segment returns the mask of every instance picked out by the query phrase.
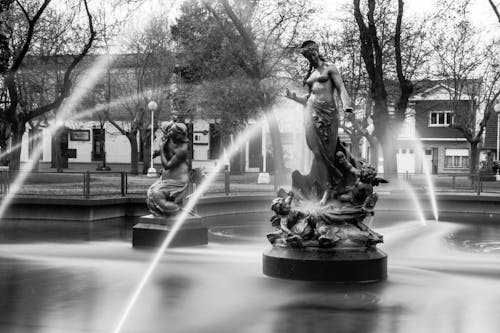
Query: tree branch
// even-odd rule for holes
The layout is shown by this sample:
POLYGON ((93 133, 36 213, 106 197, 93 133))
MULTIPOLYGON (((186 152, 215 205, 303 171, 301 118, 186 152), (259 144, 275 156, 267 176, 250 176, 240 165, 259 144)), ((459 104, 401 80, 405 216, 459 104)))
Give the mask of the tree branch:
POLYGON ((354 15, 359 28, 360 33, 361 47, 361 54, 365 63, 366 68, 371 81, 373 82, 376 80, 375 67, 375 61, 373 55, 373 46, 371 38, 369 36, 369 32, 368 28, 365 23, 361 12, 360 5, 360 0, 353 0, 354 8, 354 15))
POLYGON ((489 2, 492 8, 496 15, 499 22, 500 24, 500 14, 496 6, 493 2, 492 0, 489 0, 489 2))
POLYGON ((396 110, 396 116, 401 122, 404 118, 409 98, 414 89, 413 83, 404 76, 402 67, 401 44, 401 30, 403 14, 403 9, 404 5, 403 0, 398 0, 398 10, 394 42, 397 75, 399 83, 400 89, 400 94, 399 99, 397 103, 396 110))
POLYGON ((89 30, 90 34, 88 39, 81 52, 74 58, 66 70, 64 76, 63 82, 63 86, 62 90, 52 103, 47 104, 36 109, 31 112, 27 115, 28 119, 32 119, 56 108, 60 106, 62 102, 69 94, 70 90, 72 86, 71 79, 71 74, 74 69, 88 53, 95 39, 96 35, 94 28, 93 22, 93 18, 88 7, 87 0, 83 0, 88 20, 89 30))
POLYGON ((16 1, 16 2, 21 9, 25 16, 28 22, 32 22, 31 21, 30 17, 28 13, 22 4, 17 0, 16 1))
MULTIPOLYGON (((26 12, 25 9, 21 6, 27 18, 29 26, 25 41, 21 50, 14 60, 9 72, 15 72, 20 66, 29 49, 32 40, 34 35, 34 31, 36 23, 50 2, 52 0, 45 0, 41 7, 38 10, 30 21, 29 16, 26 12)), ((17 1, 18 5, 20 3, 17 1)))
POLYGON ((115 121, 109 117, 109 112, 107 111, 105 111, 105 116, 106 120, 114 126, 121 134, 126 136, 127 134, 123 127, 122 127, 115 121))
POLYGON ((260 69, 258 65, 257 58, 257 48, 255 44, 254 40, 250 34, 244 26, 241 21, 234 12, 231 6, 227 0, 220 0, 223 6, 226 13, 229 17, 243 40, 247 50, 249 53, 249 57, 251 64, 251 73, 253 78, 260 78, 260 69))
POLYGON ((383 61, 382 62, 383 53, 378 40, 377 35, 376 25, 374 17, 375 7, 376 3, 375 0, 368 0, 368 7, 369 9, 367 14, 368 20, 368 28, 369 34, 375 55, 375 67, 378 73, 382 73, 383 71, 382 67, 383 61))

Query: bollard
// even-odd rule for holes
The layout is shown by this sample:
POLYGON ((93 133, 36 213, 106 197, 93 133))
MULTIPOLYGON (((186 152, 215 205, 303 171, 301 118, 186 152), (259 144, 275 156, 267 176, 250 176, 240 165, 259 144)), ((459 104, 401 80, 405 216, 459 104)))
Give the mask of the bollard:
POLYGON ((122 171, 120 174, 121 186, 121 196, 125 196, 126 195, 126 191, 125 187, 126 189, 125 180, 125 172, 122 171))
POLYGON ((225 170, 224 172, 224 176, 225 194, 228 195, 229 195, 230 189, 230 176, 229 171, 225 170))
POLYGON ((228 170, 224 171, 224 175, 225 193, 227 195, 229 195, 230 189, 230 175, 228 171, 226 171, 228 170))
POLYGON ((82 173, 83 177, 83 181, 82 194, 85 198, 86 196, 86 174, 84 173, 82 173))
POLYGON ((85 182, 85 198, 89 198, 90 196, 90 173, 88 170, 85 174, 86 181, 85 182))
POLYGON ((477 176, 477 194, 479 197, 481 190, 480 177, 479 173, 477 176))
POLYGON ((128 192, 128 172, 125 172, 125 193, 127 196, 128 192))

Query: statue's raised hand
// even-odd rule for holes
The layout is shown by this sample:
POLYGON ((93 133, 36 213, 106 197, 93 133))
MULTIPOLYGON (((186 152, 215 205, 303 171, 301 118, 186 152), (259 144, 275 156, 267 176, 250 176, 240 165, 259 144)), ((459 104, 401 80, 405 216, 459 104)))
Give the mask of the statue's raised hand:
POLYGON ((308 96, 302 97, 297 96, 295 92, 290 92, 290 91, 287 87, 286 90, 286 97, 304 105, 306 104, 308 96))

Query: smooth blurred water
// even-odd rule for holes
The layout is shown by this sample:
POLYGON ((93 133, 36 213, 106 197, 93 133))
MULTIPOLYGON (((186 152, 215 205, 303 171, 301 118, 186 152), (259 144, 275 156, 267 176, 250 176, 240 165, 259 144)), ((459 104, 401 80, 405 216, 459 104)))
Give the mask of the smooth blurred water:
MULTIPOLYGON (((395 215, 384 218, 383 213, 378 215, 373 227, 385 236, 385 242, 380 248, 389 254, 389 279, 377 284, 343 285, 272 279, 261 275, 261 252, 268 247, 265 235, 270 229, 267 212, 261 214, 219 217, 206 220, 211 228, 209 245, 168 250, 138 301, 122 332, 380 332, 497 332, 500 325, 498 310, 500 303, 500 227, 494 224, 429 222, 425 227, 418 221, 409 221, 395 215)), ((0 226, 0 332, 31 332, 44 333, 75 332, 109 332, 130 293, 149 263, 154 251, 138 250, 131 248, 131 220, 116 220, 100 223, 40 223, 24 221, 10 221, 0 226)))

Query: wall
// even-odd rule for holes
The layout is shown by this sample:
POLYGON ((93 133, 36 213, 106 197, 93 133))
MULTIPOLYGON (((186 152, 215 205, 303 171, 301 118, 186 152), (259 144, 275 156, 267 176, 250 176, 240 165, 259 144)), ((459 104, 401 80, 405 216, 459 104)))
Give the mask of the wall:
POLYGON ((76 158, 69 158, 67 163, 78 162, 87 162, 91 161, 92 145, 92 128, 80 128, 83 130, 90 130, 90 141, 71 141, 71 135, 68 135, 68 149, 76 149, 76 158))
POLYGON ((199 160, 204 161, 208 160, 209 156, 209 142, 210 138, 209 127, 209 122, 205 120, 201 119, 195 119, 193 122, 193 160, 195 161, 199 160))
MULTIPOLYGON (((455 129, 447 127, 429 127, 429 115, 430 111, 451 111, 450 102, 441 100, 428 100, 426 101, 415 101, 416 121, 416 131, 421 138, 463 138, 463 135, 455 129)), ((457 101, 458 104, 457 109, 461 112, 468 112, 470 109, 470 105, 468 101, 457 101)))
MULTIPOLYGON (((457 141, 453 142, 443 141, 424 141, 423 145, 425 149, 438 148, 438 173, 468 173, 470 169, 466 168, 445 168, 445 149, 469 149, 469 144, 465 141, 457 141)), ((470 157, 470 151, 469 153, 469 159, 470 157)))
MULTIPOLYGON (((106 135, 105 139, 106 145, 106 156, 107 162, 114 163, 130 163, 131 146, 129 141, 126 136, 123 135, 115 129, 107 125, 106 130, 106 135)), ((139 145, 139 138, 137 141, 139 145)))

